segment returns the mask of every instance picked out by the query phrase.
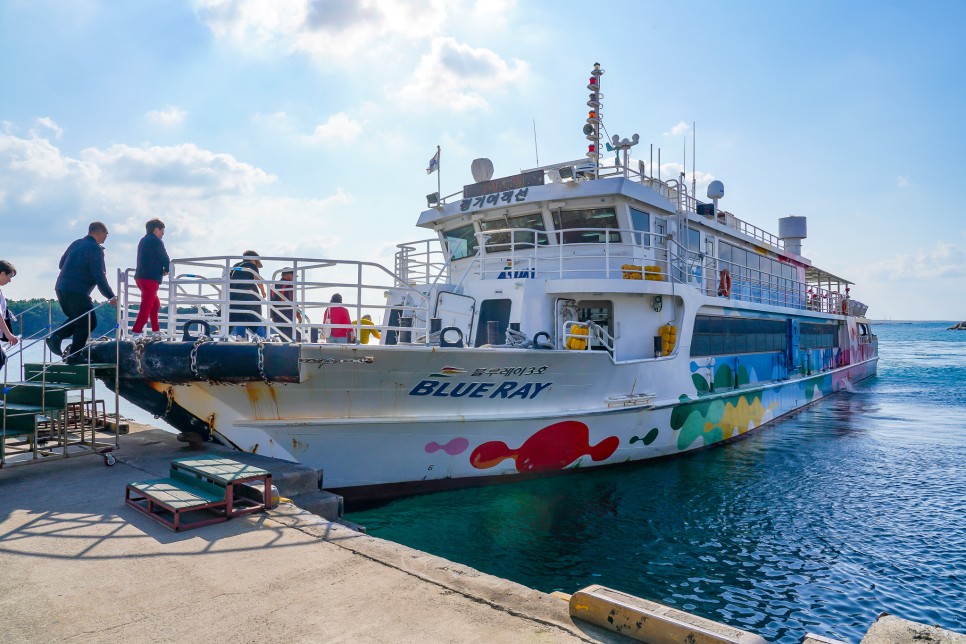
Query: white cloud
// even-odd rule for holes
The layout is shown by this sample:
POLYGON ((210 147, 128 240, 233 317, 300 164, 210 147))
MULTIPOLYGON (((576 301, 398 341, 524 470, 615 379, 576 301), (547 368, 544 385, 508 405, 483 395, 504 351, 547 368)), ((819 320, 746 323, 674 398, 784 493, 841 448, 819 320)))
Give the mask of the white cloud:
POLYGON ((902 175, 897 178, 897 184, 896 182, 897 187, 901 188, 905 188, 911 185, 910 179, 908 175, 902 175))
POLYGON ((662 136, 679 136, 686 133, 690 130, 690 125, 682 121, 680 121, 675 125, 668 131, 662 133, 662 136))
POLYGON ((304 256, 316 256, 337 250, 339 241, 329 223, 345 219, 330 213, 351 203, 351 195, 340 189, 319 199, 299 199, 260 193, 260 189, 277 182, 274 176, 231 155, 204 149, 192 144, 161 146, 115 144, 105 149, 87 148, 76 159, 66 155, 48 139, 0 133, 0 220, 4 221, 4 236, 19 241, 9 254, 20 270, 17 282, 6 296, 17 299, 51 295, 57 260, 69 242, 85 233, 87 223, 96 219, 107 223, 113 232, 108 244, 108 268, 131 266, 145 220, 158 215, 167 223, 166 242, 172 254, 181 257, 232 254, 253 246, 266 255, 295 251, 304 256))
POLYGON ((487 93, 504 93, 514 84, 521 82, 528 75, 528 66, 524 61, 514 60, 512 66, 491 50, 473 47, 459 43, 452 37, 441 37, 433 40, 431 51, 423 56, 413 75, 412 81, 397 93, 397 98, 412 106, 446 108, 456 111, 463 111, 488 108, 487 93))
POLYGON ((863 271, 870 281, 874 279, 892 281, 927 279, 931 280, 947 278, 953 279, 966 277, 966 251, 944 241, 938 241, 933 249, 918 249, 914 254, 902 253, 889 260, 882 261, 871 265, 863 271))
POLYGON ((110 190, 125 191, 130 184, 136 184, 144 194, 161 194, 189 196, 202 199, 229 194, 241 195, 250 194, 257 186, 275 181, 275 177, 228 154, 221 154, 202 149, 193 144, 185 144, 174 146, 151 146, 133 147, 122 144, 116 144, 104 150, 91 148, 82 151, 81 156, 85 161, 97 167, 101 175, 101 182, 110 190))
POLYGON ((188 113, 184 110, 176 106, 167 105, 161 110, 153 110, 146 113, 147 120, 164 127, 169 127, 178 126, 184 123, 188 113))
POLYGON ((424 39, 438 33, 447 15, 444 0, 195 0, 196 11, 216 37, 231 40, 247 51, 257 48, 289 54, 300 53, 325 62, 335 59, 343 61, 360 55, 377 57, 391 46, 390 40, 413 40, 424 39))
MULTIPOLYGON (((41 117, 36 119, 36 124, 38 128, 47 130, 53 134, 53 138, 58 140, 62 138, 64 130, 48 117, 41 117)), ((37 129, 31 130, 31 134, 35 136, 42 136, 42 133, 37 129)))
POLYGON ((317 126, 311 135, 304 138, 307 142, 313 144, 336 143, 349 144, 354 142, 363 131, 363 123, 350 119, 347 114, 341 112, 332 115, 325 123, 317 126))

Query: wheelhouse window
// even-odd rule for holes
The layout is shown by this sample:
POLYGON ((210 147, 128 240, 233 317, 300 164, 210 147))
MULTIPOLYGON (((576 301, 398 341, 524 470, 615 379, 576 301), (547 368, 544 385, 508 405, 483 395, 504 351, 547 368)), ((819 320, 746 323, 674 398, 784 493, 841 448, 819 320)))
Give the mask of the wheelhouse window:
MULTIPOLYGON (((510 232, 488 233, 488 240, 486 244, 486 252, 501 252, 511 250, 511 245, 513 250, 532 248, 536 245, 545 245, 549 243, 547 235, 531 232, 522 231, 512 233, 512 241, 510 232)), ((513 217, 505 217, 494 220, 481 221, 480 226, 483 231, 514 229, 527 229, 535 231, 545 231, 545 226, 543 217, 541 213, 532 213, 513 217)))
POLYGON ((446 245, 451 258, 455 260, 471 256, 476 254, 478 247, 478 241, 475 235, 475 227, 471 224, 465 226, 444 232, 446 245))
POLYGON ((559 232, 561 243, 570 244, 620 242, 620 234, 616 230, 618 226, 616 214, 614 208, 597 208, 576 210, 558 211, 554 212, 553 217, 554 226, 559 232), (607 232, 607 229, 614 229, 615 232, 607 232))
POLYGON ((690 356, 696 357, 785 351, 787 344, 786 320, 770 319, 732 318, 709 316, 698 316, 695 321, 690 356))
POLYGON ((631 225, 634 230, 640 232, 634 233, 634 243, 638 245, 646 247, 650 245, 650 235, 645 233, 650 233, 650 214, 635 208, 630 208, 631 225))

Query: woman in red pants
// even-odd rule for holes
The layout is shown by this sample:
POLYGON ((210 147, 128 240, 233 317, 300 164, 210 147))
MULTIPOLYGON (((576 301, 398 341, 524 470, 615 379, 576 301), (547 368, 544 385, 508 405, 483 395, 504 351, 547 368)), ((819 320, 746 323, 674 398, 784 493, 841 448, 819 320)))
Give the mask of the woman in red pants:
POLYGON ((168 275, 170 261, 162 240, 165 230, 165 224, 159 219, 155 218, 146 222, 146 234, 139 242, 137 253, 137 265, 135 275, 135 281, 141 292, 141 301, 139 311, 132 330, 134 334, 141 334, 149 318, 152 330, 156 332, 160 330, 158 317, 160 308, 160 302, 157 294, 164 275, 168 275))

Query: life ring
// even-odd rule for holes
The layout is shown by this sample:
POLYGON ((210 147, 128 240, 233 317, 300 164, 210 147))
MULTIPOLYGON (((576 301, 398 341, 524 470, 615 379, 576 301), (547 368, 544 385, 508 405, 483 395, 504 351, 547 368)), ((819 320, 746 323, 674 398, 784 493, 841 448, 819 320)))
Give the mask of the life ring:
POLYGON ((730 298, 732 283, 730 272, 726 269, 722 269, 720 272, 718 295, 723 297, 730 298))
POLYGON ((439 347, 464 347, 462 330, 458 327, 452 326, 441 329, 439 337, 439 347), (447 338, 450 332, 455 332, 458 338, 454 341, 447 338))
POLYGON ((200 326, 202 330, 202 334, 200 337, 209 337, 211 332, 210 324, 206 321, 201 319, 193 319, 185 322, 182 327, 182 341, 187 342, 197 340, 198 337, 191 335, 191 328, 197 325, 200 326))

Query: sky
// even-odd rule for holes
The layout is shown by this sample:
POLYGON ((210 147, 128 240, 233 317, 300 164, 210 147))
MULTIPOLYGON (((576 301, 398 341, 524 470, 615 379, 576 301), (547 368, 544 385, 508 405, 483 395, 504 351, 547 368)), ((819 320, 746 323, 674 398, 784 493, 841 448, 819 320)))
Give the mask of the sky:
POLYGON ((414 225, 438 179, 425 170, 438 144, 443 195, 472 182, 469 163, 478 156, 492 158, 497 178, 537 166, 582 158, 589 72, 596 61, 602 65, 603 119, 609 133, 642 138, 635 157, 649 159, 651 145, 661 149, 662 177, 676 177, 687 153, 688 184, 693 158, 700 199, 713 178, 726 185, 720 208, 775 234, 780 216, 807 216, 803 254, 819 267, 854 282, 852 297, 868 304, 870 318, 966 320, 966 218, 956 205, 963 184, 966 141, 966 2, 621 1, 420 0, 0 0, 0 257, 14 262, 19 274, 3 291, 8 299, 53 297, 59 257, 70 242, 85 235, 89 221, 103 220, 112 232, 106 243, 108 274, 133 266, 145 220, 159 216, 167 224, 165 242, 172 257, 238 254, 251 247, 261 254, 378 261, 391 267, 396 244, 431 236, 414 225))

